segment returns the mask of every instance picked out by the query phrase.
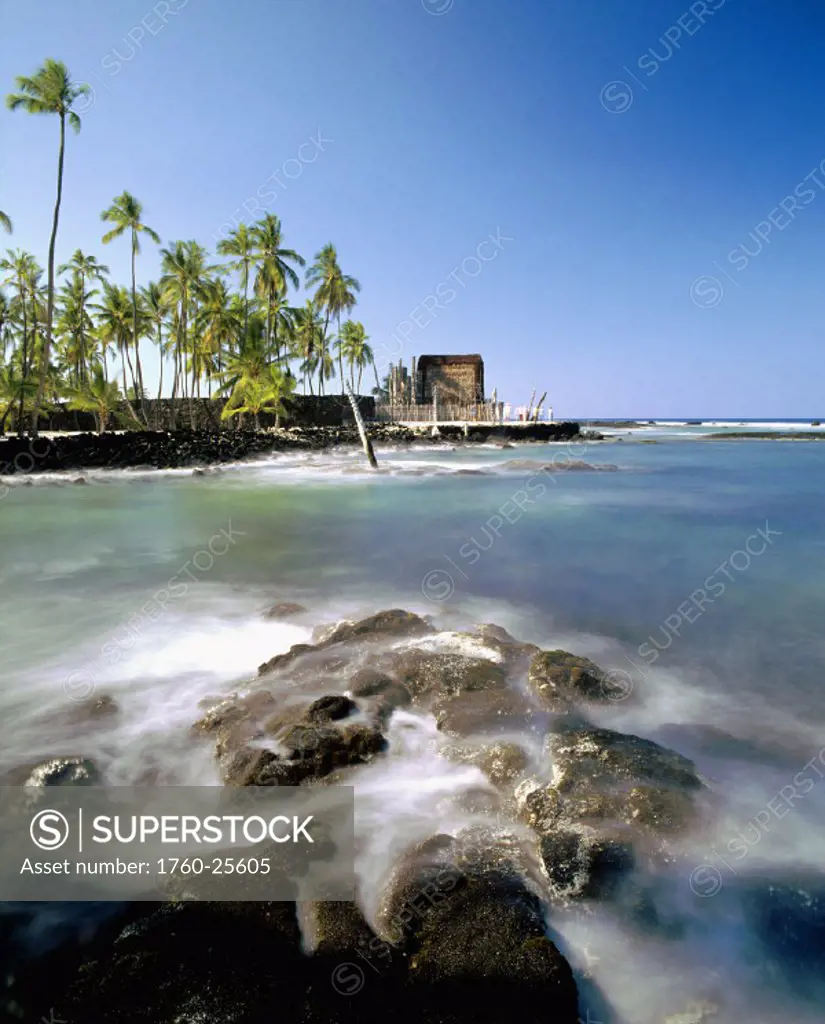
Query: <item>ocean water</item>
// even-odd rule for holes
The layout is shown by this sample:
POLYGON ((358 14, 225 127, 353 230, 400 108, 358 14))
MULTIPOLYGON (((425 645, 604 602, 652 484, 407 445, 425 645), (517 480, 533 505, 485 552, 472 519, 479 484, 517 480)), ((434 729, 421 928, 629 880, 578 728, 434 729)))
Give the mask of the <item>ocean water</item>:
MULTIPOLYGON (((696 1003, 716 1012, 707 1021, 811 1024, 825 1020, 825 986, 820 957, 825 944, 825 530, 825 444, 700 440, 675 423, 590 444, 462 447, 447 444, 377 452, 383 470, 372 475, 358 452, 276 456, 195 477, 190 471, 86 473, 86 487, 59 475, 10 480, 0 504, 0 650, 0 774, 51 754, 95 757, 111 784, 218 784, 211 747, 189 736, 202 699, 239 690, 261 662, 311 636, 311 626, 395 606, 434 616, 449 646, 454 631, 482 622, 497 622, 522 639, 587 655, 624 682, 629 698, 594 714, 596 723, 656 739, 694 758, 710 790, 713 814, 681 843, 671 866, 658 880, 656 925, 633 925, 598 904, 551 916, 549 926, 578 974, 584 1020, 606 1024, 660 1024, 696 1003), (114 696, 122 712, 101 726, 75 719, 71 711, 92 692, 114 696), (282 600, 303 602, 310 614, 287 624, 266 621, 261 611, 282 600)), ((379 877, 408 842, 467 823, 457 797, 487 785, 481 773, 438 756, 439 735, 428 715, 395 715, 389 756, 362 771, 356 791, 362 877, 379 877)), ((364 882, 364 910, 373 913, 377 892, 364 882)))

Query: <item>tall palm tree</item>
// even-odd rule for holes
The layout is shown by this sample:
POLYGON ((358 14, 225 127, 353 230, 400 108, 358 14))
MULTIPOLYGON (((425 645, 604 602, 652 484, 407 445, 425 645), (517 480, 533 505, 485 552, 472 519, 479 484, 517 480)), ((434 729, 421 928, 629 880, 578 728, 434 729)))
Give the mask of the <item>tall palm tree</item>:
POLYGON ((172 309, 172 304, 159 283, 150 281, 141 291, 141 301, 146 320, 154 325, 157 333, 156 338, 158 349, 160 366, 158 392, 158 401, 162 398, 164 364, 166 352, 163 339, 163 328, 172 309))
POLYGON ((4 211, 0 211, 0 226, 9 234, 13 233, 13 228, 12 221, 4 211))
POLYGON ((97 292, 96 288, 86 293, 86 283, 96 280, 102 282, 109 271, 109 266, 100 264, 94 255, 85 255, 81 250, 77 248, 68 262, 59 266, 57 271, 58 275, 71 271, 79 284, 75 293, 80 305, 78 310, 79 328, 78 342, 81 357, 80 362, 80 381, 85 380, 87 376, 85 333, 86 320, 85 313, 85 302, 97 292))
POLYGON ((55 250, 62 194, 65 145, 65 127, 67 119, 76 134, 80 131, 81 123, 79 115, 71 108, 75 101, 90 91, 88 85, 74 83, 64 63, 48 58, 34 76, 17 76, 15 85, 19 91, 9 94, 6 100, 8 108, 13 111, 20 108, 31 114, 53 114, 58 116, 60 125, 56 198, 48 254, 48 288, 45 342, 43 348, 37 393, 32 414, 31 429, 33 436, 37 435, 39 412, 44 394, 51 350, 55 284, 55 250))
POLYGON ((213 375, 222 373, 222 353, 230 351, 232 343, 240 334, 242 321, 238 317, 237 312, 232 303, 230 294, 224 281, 219 278, 207 282, 201 290, 201 304, 196 316, 201 360, 207 371, 211 397, 211 384, 213 375))
MULTIPOLYGON (((0 262, 0 271, 5 271, 8 275, 4 282, 13 284, 17 293, 17 302, 21 312, 22 322, 21 371, 20 380, 25 383, 29 369, 29 331, 28 326, 29 296, 36 292, 37 285, 41 272, 34 258, 31 254, 19 249, 15 251, 7 250, 7 255, 0 262)), ((20 388, 17 426, 18 434, 23 435, 24 390, 20 388)), ((31 311, 36 325, 36 302, 33 303, 31 311)), ((32 348, 36 342, 36 327, 35 327, 32 348)))
POLYGON ((137 372, 137 385, 139 389, 142 418, 148 426, 144 396, 144 387, 139 348, 138 313, 136 281, 136 256, 140 252, 139 235, 146 234, 155 244, 160 244, 160 236, 141 220, 143 210, 142 205, 129 191, 125 191, 114 199, 112 205, 101 213, 101 220, 116 225, 102 237, 102 241, 105 245, 129 231, 131 239, 131 283, 133 322, 133 335, 137 372))
POLYGON ((193 241, 185 242, 177 241, 168 248, 161 250, 163 274, 159 282, 164 294, 175 306, 176 338, 174 353, 175 367, 175 377, 172 394, 173 400, 177 397, 178 382, 182 383, 182 395, 186 398, 186 358, 191 349, 191 358, 189 364, 192 374, 192 385, 189 392, 190 425, 195 429, 195 416, 193 398, 198 377, 199 365, 197 347, 194 342, 190 345, 191 322, 197 319, 197 297, 203 290, 206 277, 217 268, 205 266, 205 249, 193 241))
POLYGON ((83 291, 81 275, 75 273, 70 281, 65 284, 60 294, 61 300, 55 325, 57 334, 62 335, 64 340, 64 354, 69 377, 75 387, 80 387, 88 377, 89 354, 87 350, 86 339, 93 332, 94 326, 88 311, 89 302, 97 290, 83 291))
POLYGON ((129 391, 126 374, 126 367, 128 363, 133 388, 139 394, 129 351, 129 347, 134 323, 131 316, 132 311, 129 293, 125 287, 108 283, 104 283, 102 302, 92 307, 98 311, 98 329, 104 349, 104 361, 106 345, 113 342, 117 347, 120 355, 124 398, 130 415, 133 419, 137 418, 129 401, 129 391))
POLYGON ((240 285, 243 291, 244 309, 243 334, 246 335, 249 323, 249 296, 248 292, 252 265, 254 261, 255 249, 255 239, 246 224, 241 223, 228 237, 219 241, 217 247, 217 254, 233 257, 229 265, 230 269, 239 273, 240 277, 240 285))
POLYGON ((323 322, 313 299, 307 299, 303 308, 296 312, 295 322, 293 354, 301 360, 300 370, 304 380, 304 394, 308 380, 310 395, 314 394, 312 387, 312 378, 317 368, 323 328, 323 322))
MULTIPOLYGON (((306 279, 307 287, 316 286, 315 301, 325 313, 325 337, 331 317, 337 319, 340 334, 340 319, 343 312, 351 310, 357 301, 355 293, 360 292, 360 284, 356 278, 343 274, 339 264, 337 251, 333 243, 328 243, 314 257, 315 261, 308 271, 306 279)), ((342 392, 344 396, 344 378, 342 357, 339 350, 339 364, 342 392)))
POLYGON ((276 361, 280 358, 280 344, 277 339, 277 321, 275 317, 275 308, 278 300, 284 298, 291 283, 297 290, 300 283, 297 274, 289 263, 294 263, 303 268, 305 261, 297 252, 283 247, 282 229, 279 218, 273 214, 267 214, 253 226, 252 232, 257 270, 254 289, 265 304, 266 318, 266 340, 271 352, 274 343, 276 361))

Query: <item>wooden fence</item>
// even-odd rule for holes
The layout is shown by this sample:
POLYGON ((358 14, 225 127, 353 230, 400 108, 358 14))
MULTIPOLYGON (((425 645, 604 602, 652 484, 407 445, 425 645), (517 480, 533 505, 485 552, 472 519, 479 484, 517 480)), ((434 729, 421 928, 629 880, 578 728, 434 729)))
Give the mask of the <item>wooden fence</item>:
POLYGON ((439 401, 437 405, 437 421, 433 403, 406 404, 376 403, 374 419, 380 422, 438 422, 442 423, 453 422, 502 422, 503 414, 503 403, 484 403, 462 404, 443 403, 439 401))

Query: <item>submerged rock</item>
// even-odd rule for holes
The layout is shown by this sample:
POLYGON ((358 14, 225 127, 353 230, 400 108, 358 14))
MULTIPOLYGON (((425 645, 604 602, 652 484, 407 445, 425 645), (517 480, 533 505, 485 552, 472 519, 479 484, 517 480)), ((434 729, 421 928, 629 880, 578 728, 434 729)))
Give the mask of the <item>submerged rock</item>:
POLYGON ((350 682, 350 691, 355 698, 377 698, 385 706, 389 708, 404 707, 409 706, 413 700, 408 688, 401 683, 374 669, 365 668, 358 671, 350 682))
POLYGON ((506 742, 498 742, 479 747, 471 746, 449 746, 441 750, 442 755, 455 762, 474 765, 480 769, 494 785, 512 790, 516 781, 524 775, 529 765, 529 758, 525 750, 517 744, 506 742))
POLYGON ((432 708, 439 729, 448 735, 465 736, 504 729, 529 727, 536 718, 536 710, 522 694, 510 688, 468 691, 436 700, 432 708))
POLYGON ((286 619, 309 611, 306 607, 298 603, 290 602, 281 602, 273 606, 266 611, 264 615, 265 619, 280 620, 286 619))

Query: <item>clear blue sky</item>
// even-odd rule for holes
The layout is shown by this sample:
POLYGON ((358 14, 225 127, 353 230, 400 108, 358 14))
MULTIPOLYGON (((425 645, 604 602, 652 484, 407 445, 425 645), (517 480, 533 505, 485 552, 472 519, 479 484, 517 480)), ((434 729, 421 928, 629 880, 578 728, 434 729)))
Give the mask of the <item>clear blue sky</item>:
MULTIPOLYGON (((2 0, 2 92, 52 55, 95 88, 79 137, 69 137, 58 260, 80 247, 104 260, 123 283, 128 281, 128 244, 101 245, 100 211, 124 188, 143 201, 146 221, 167 241, 194 238, 213 249, 215 234, 254 198, 282 218, 286 243, 309 258, 328 240, 336 243, 344 270, 360 278, 364 290, 354 316, 363 321, 379 355, 399 349, 392 333, 416 310, 402 354, 481 352, 489 389, 514 403, 526 402, 533 387, 548 391, 557 416, 791 417, 825 415, 825 169, 825 15, 818 1, 685 0, 343 0, 117 0, 39 0, 27 4, 2 0), (482 240, 499 231, 510 240, 480 269, 473 259, 482 240), (439 294, 442 309, 417 309, 428 296, 439 294)), ((46 258, 58 141, 55 120, 0 112, 0 207, 14 219, 15 234, 0 241, 46 258)), ((159 275, 158 251, 149 244, 138 264, 141 282, 159 275)))

